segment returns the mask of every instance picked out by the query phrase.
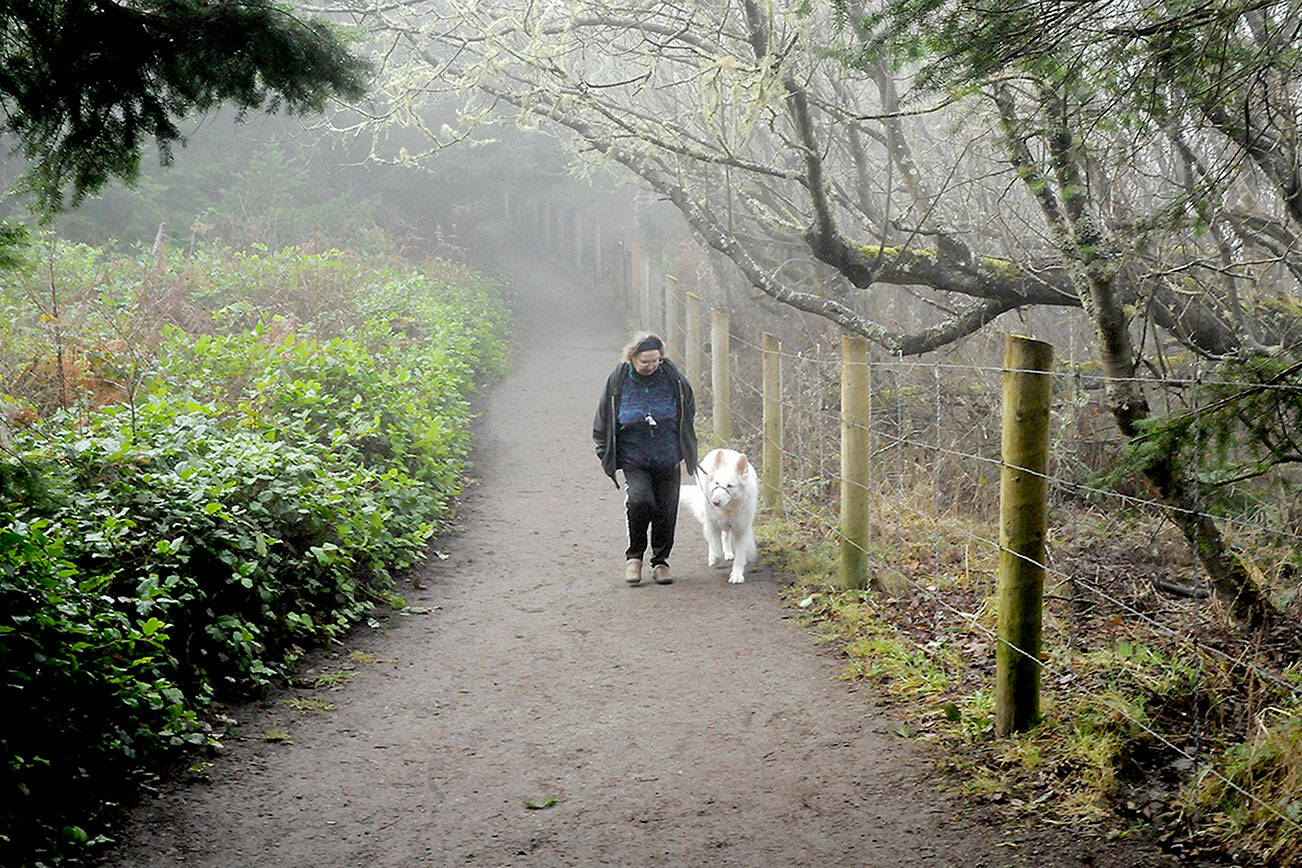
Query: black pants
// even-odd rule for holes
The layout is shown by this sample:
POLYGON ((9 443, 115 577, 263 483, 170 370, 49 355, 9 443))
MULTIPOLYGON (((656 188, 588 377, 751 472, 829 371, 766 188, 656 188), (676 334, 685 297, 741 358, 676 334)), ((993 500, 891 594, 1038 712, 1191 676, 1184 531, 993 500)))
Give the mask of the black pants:
POLYGON ((647 546, 647 534, 649 526, 652 555, 650 562, 652 566, 667 564, 669 554, 673 546, 680 488, 678 463, 667 467, 624 467, 626 487, 626 504, 629 544, 626 554, 627 559, 643 559, 647 546))

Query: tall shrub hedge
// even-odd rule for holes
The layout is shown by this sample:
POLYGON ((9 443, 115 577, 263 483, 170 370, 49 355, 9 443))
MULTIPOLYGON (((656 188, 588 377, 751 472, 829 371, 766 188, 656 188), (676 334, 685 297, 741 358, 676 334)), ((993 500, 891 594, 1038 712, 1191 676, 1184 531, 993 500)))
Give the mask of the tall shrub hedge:
MULTIPOLYGON (((303 649, 339 635, 394 596, 394 573, 419 561, 457 494, 469 445, 470 397, 477 384, 501 372, 509 314, 501 288, 472 272, 441 262, 423 271, 377 270, 338 254, 206 252, 163 271, 77 247, 52 253, 65 301, 60 337, 72 358, 77 344, 103 344, 104 322, 115 323, 116 334, 151 334, 136 346, 112 345, 131 381, 125 400, 93 408, 78 392, 52 412, 42 412, 49 388, 7 397, 37 422, 10 429, 0 456, 0 704, 0 845, 9 855, 0 862, 57 861, 93 840, 104 804, 171 750, 210 740, 202 716, 212 699, 241 697, 286 674, 303 649)), ((5 291, 16 342, 34 353, 50 352, 49 321, 26 310, 21 275, 5 291)), ((5 383, 31 382, 40 367, 10 355, 5 383)))

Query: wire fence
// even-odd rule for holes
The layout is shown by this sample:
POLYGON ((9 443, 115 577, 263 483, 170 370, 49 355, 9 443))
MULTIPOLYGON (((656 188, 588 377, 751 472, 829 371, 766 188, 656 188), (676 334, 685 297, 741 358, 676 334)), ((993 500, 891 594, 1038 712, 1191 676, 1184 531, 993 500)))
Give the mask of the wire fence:
MULTIPOLYGON (((997 478, 1006 463, 999 454, 999 382, 1007 368, 904 360, 897 357, 870 361, 871 400, 868 425, 874 482, 861 488, 870 505, 872 531, 879 536, 892 534, 882 514, 903 515, 930 525, 932 570, 909 573, 892 569, 912 594, 929 594, 936 605, 993 644, 1009 645, 974 613, 952 603, 943 595, 950 569, 942 553, 944 540, 958 538, 996 554, 1026 557, 1001 545, 997 536, 997 478), (959 412, 974 402, 980 413, 959 412)), ((814 509, 809 502, 832 503, 832 490, 846 483, 830 450, 816 445, 837 435, 844 421, 826 379, 844 363, 840 358, 805 350, 781 353, 784 381, 795 381, 780 397, 785 435, 779 451, 804 497, 784 498, 783 504, 837 539, 843 539, 830 509, 814 509), (812 376, 804 367, 824 371, 812 376)), ((1187 650, 1194 658, 1203 653, 1295 697, 1300 687, 1254 659, 1251 647, 1217 647, 1202 633, 1208 624, 1223 619, 1201 573, 1196 557, 1181 561, 1178 569, 1192 577, 1179 589, 1180 605, 1155 606, 1162 583, 1139 601, 1091 576, 1080 564, 1059 565, 1051 555, 1039 566, 1049 582, 1070 590, 1068 601, 1090 596, 1109 610, 1187 650)), ((1171 513, 1194 511, 1097 483, 1102 468, 1080 461, 1080 430, 1071 431, 1086 407, 1101 421, 1107 409, 1081 386, 1088 378, 1071 370, 1054 371, 1056 423, 1054 465, 1048 473, 1011 466, 1046 479, 1057 505, 1080 500, 1099 515, 1139 511, 1149 524, 1170 530, 1171 513)), ((733 401, 732 419, 743 431, 733 439, 756 453, 764 435, 755 411, 764 394, 756 378, 744 372, 757 368, 762 345, 735 331, 730 334, 733 401)), ((1201 762, 1202 744, 1177 744, 1123 701, 1099 690, 1076 687, 1190 764, 1201 762)), ((1296 558, 1297 529, 1217 512, 1199 512, 1219 524, 1286 546, 1296 558)), ((1302 830, 1302 824, 1208 765, 1207 773, 1284 824, 1302 830)), ((1144 379, 1144 386, 1158 390, 1173 386, 1258 388, 1258 383, 1192 378, 1144 379)), ((1061 685, 1082 684, 1073 671, 1034 654, 1043 674, 1061 685)), ((880 561, 893 548, 874 539, 863 553, 880 561)), ((1087 380, 1107 386, 1109 378, 1091 374, 1087 380)), ((1198 397, 1194 394, 1189 412, 1198 414, 1198 397)), ((1286 595, 1297 593, 1296 585, 1278 589, 1286 595)), ((1011 647, 1015 654, 1033 657, 1026 649, 1011 647)))
MULTIPOLYGON (((1080 641, 1077 623, 1085 619, 1112 628, 1109 633, 1158 637, 1192 662, 1201 678, 1204 657, 1296 700, 1300 687, 1257 647, 1226 630, 1225 604, 1214 595, 1207 576, 1178 531, 1176 518, 1197 517, 1216 523, 1236 549, 1255 553, 1259 578, 1276 600, 1288 602, 1298 595, 1302 573, 1302 487, 1283 469, 1265 483, 1257 476, 1207 482, 1199 472, 1225 459, 1226 444, 1202 425, 1203 416, 1230 392, 1298 395, 1296 369, 1264 381, 1211 376, 1197 368, 1126 379, 1110 378, 1073 360, 1048 372, 1053 379, 1052 446, 1048 471, 1013 468, 1046 480, 1055 518, 1043 564, 1048 602, 1066 642, 1080 641), (1125 474, 1111 474, 1122 458, 1106 397, 1112 389, 1137 382, 1163 402, 1166 416, 1186 414, 1192 428, 1193 508, 1168 504, 1125 474)), ((862 555, 900 584, 900 595, 920 597, 992 645, 1006 644, 991 627, 987 602, 999 556, 1011 553, 998 539, 999 474, 1007 467, 1000 454, 1001 365, 884 356, 870 360, 868 434, 871 471, 869 484, 847 483, 840 475, 840 357, 831 338, 798 332, 778 353, 781 369, 782 439, 774 445, 783 463, 782 509, 817 535, 844 541, 834 509, 841 487, 854 484, 869 504, 870 534, 862 555), (962 571, 968 593, 953 594, 962 571)), ((1162 707, 1138 713, 1129 703, 1081 678, 1070 660, 1012 647, 1013 654, 1033 659, 1057 689, 1080 692, 1296 833, 1302 824, 1216 769, 1206 758, 1201 707, 1194 703, 1191 723, 1176 737, 1156 726, 1162 707)), ((728 328, 729 415, 735 428, 728 444, 759 457, 764 443, 761 325, 750 311, 745 323, 728 328)), ((647 255, 627 244, 606 255, 607 268, 631 315, 644 327, 683 338, 684 324, 665 320, 689 310, 684 280, 654 280, 647 255)), ((716 360, 705 338, 698 348, 675 347, 705 361, 689 373, 703 396, 711 396, 707 376, 716 360)))

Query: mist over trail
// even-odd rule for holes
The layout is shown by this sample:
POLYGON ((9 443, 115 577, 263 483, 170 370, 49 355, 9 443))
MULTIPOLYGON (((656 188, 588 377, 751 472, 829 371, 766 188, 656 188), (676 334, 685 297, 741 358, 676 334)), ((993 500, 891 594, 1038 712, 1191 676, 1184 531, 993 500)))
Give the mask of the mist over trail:
POLYGON ((601 472, 589 437, 599 391, 626 335, 623 320, 608 297, 582 290, 537 252, 524 251, 503 265, 518 289, 518 346, 514 370, 488 396, 477 430, 476 458, 455 533, 435 543, 448 556, 419 569, 407 598, 411 611, 313 661, 309 673, 346 669, 359 675, 334 689, 294 690, 338 706, 324 715, 296 715, 277 694, 258 705, 235 709, 240 734, 208 770, 208 781, 170 783, 132 818, 112 865, 444 865, 1168 865, 1131 847, 1012 822, 938 793, 917 750, 888 733, 895 723, 855 687, 838 681, 839 663, 816 650, 808 633, 790 624, 778 597, 783 578, 758 568, 736 587, 705 565, 704 543, 684 513, 673 560, 676 584, 630 588, 623 581, 622 496, 601 472), (273 730, 289 735, 279 744, 263 740, 273 730))

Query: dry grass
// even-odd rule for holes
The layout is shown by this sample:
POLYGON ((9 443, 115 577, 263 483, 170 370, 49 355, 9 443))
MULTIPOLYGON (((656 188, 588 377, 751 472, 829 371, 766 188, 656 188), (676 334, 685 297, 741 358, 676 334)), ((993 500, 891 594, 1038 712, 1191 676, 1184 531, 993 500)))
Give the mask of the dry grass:
POLYGON ((1187 585, 1196 573, 1184 543, 1172 529, 1144 514, 1108 515, 1082 505, 1060 505, 1055 516, 1046 589, 1042 722, 1029 733, 998 741, 993 734, 994 626, 998 555, 992 523, 953 508, 935 517, 936 494, 924 480, 909 488, 891 487, 873 499, 872 553, 874 590, 837 591, 835 518, 828 509, 789 504, 786 517, 766 519, 758 528, 767 561, 796 578, 787 595, 822 641, 834 645, 846 660, 845 678, 873 681, 906 719, 900 732, 944 746, 955 784, 971 795, 1062 820, 1091 821, 1119 830, 1136 823, 1151 827, 1175 852, 1208 854, 1241 851, 1264 864, 1285 865, 1298 858, 1299 778, 1302 774, 1302 705, 1292 699, 1286 684, 1302 685, 1297 659, 1302 646, 1285 630, 1249 643, 1214 600, 1173 597, 1162 585, 1187 585))

